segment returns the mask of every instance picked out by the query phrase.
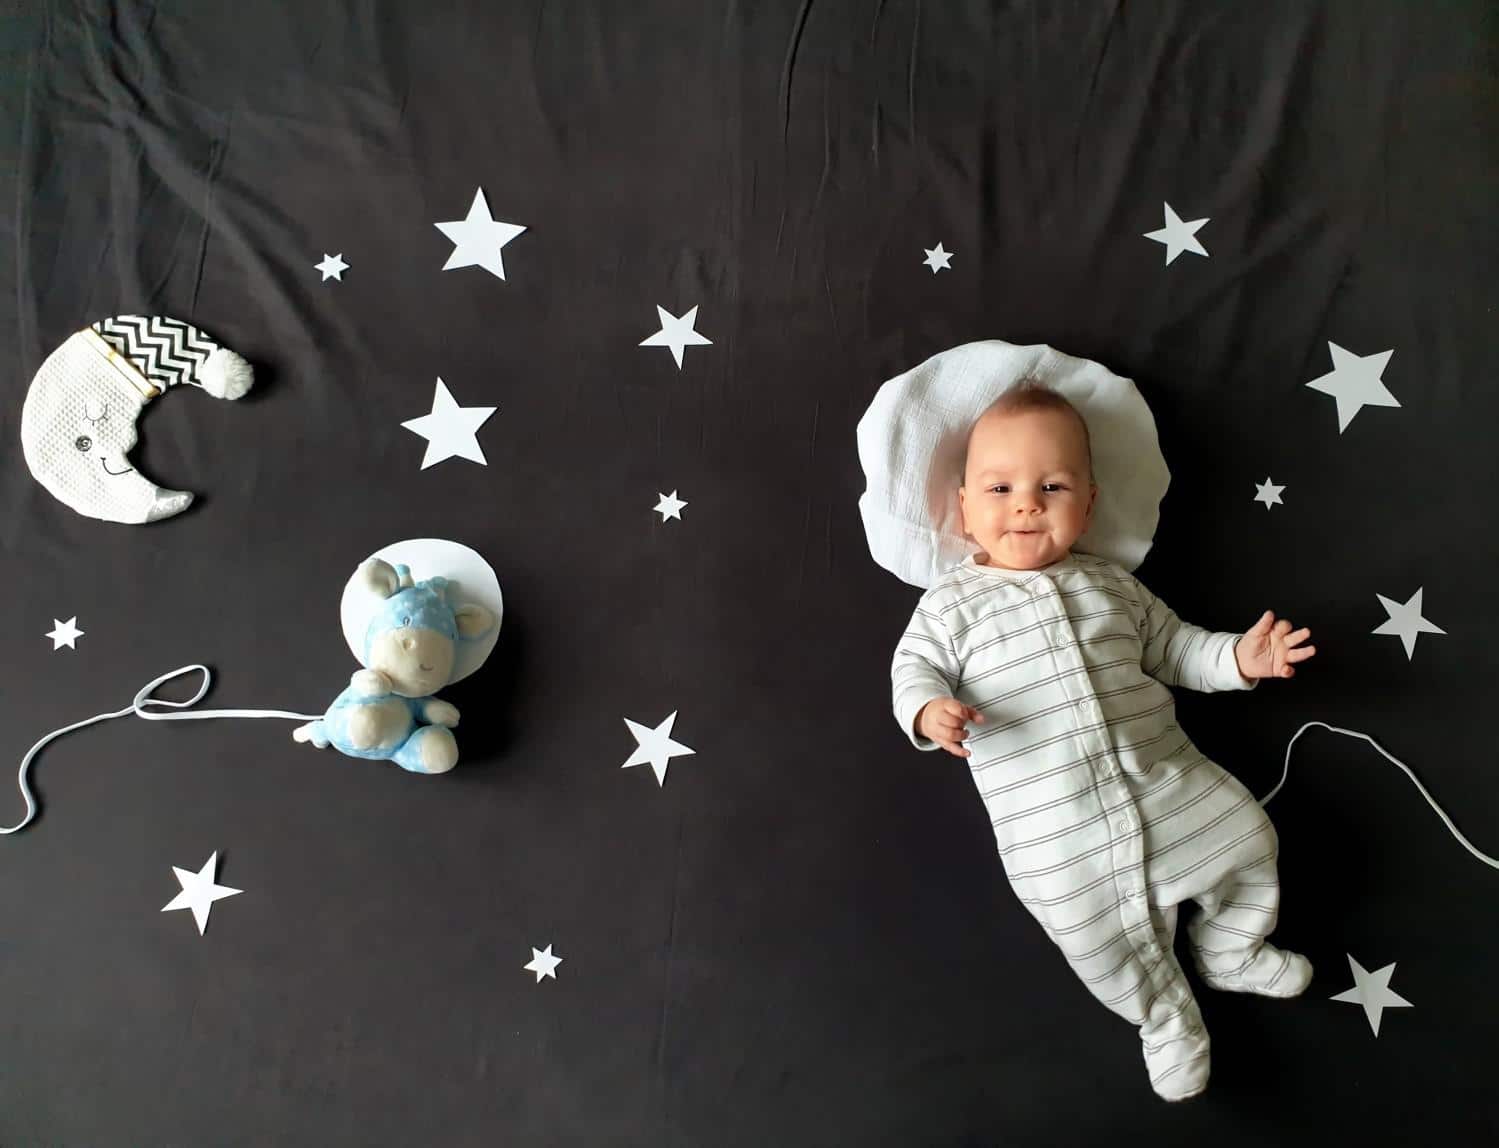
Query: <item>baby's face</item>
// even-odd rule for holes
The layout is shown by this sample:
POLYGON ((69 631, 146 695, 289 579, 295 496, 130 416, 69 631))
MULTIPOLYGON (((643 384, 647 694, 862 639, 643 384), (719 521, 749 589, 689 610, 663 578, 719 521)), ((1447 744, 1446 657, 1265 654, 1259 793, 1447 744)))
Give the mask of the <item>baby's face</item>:
POLYGON ((1062 559, 1089 525, 1097 490, 1090 477, 1083 431, 1067 411, 1035 410, 981 418, 971 434, 963 486, 959 489, 963 529, 982 549, 976 560, 988 565, 1020 570, 1039 569, 1062 559))

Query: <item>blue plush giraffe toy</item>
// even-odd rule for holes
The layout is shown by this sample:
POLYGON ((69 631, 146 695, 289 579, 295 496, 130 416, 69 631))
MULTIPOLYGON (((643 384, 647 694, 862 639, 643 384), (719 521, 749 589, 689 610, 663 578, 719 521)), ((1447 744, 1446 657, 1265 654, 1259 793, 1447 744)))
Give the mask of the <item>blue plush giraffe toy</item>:
POLYGON ((488 634, 497 620, 486 606, 470 603, 453 608, 445 599, 449 581, 439 576, 414 582, 408 567, 374 558, 364 563, 353 576, 383 602, 367 625, 364 640, 364 665, 319 719, 294 730, 293 739, 322 748, 332 746, 347 755, 375 760, 392 760, 408 771, 431 774, 449 772, 458 761, 458 748, 451 730, 459 723, 458 709, 433 695, 452 680, 458 642, 475 640, 488 634))

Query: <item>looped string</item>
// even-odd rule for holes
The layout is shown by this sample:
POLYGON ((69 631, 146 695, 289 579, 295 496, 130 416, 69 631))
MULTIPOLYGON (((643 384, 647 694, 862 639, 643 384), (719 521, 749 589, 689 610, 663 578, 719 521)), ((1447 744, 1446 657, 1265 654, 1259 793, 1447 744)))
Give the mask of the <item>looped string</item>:
POLYGON ((1291 748, 1308 727, 1319 726, 1328 730, 1367 741, 1382 755, 1401 769, 1410 779, 1428 803, 1433 808, 1455 838, 1474 856, 1488 866, 1499 870, 1499 861, 1475 848, 1464 836, 1416 777, 1412 770, 1386 751, 1367 734, 1338 727, 1319 721, 1308 721, 1298 730, 1287 745, 1282 778, 1266 797, 1259 801, 1262 806, 1267 805, 1285 784, 1288 777, 1291 748))
POLYGON ((150 721, 222 718, 277 718, 293 720, 320 720, 323 714, 304 714, 275 710, 231 709, 202 711, 189 713, 156 712, 150 707, 163 707, 175 710, 187 709, 197 704, 207 693, 211 679, 210 669, 200 664, 192 664, 162 675, 149 682, 136 693, 130 706, 114 712, 97 715, 51 732, 34 744, 21 761, 18 774, 18 783, 27 807, 26 816, 16 825, 0 829, 0 835, 13 834, 26 827, 37 814, 37 804, 28 782, 28 772, 32 762, 41 749, 56 738, 89 725, 131 715, 150 721), (174 701, 151 696, 154 690, 172 679, 196 671, 202 674, 201 684, 191 698, 184 701, 174 701))

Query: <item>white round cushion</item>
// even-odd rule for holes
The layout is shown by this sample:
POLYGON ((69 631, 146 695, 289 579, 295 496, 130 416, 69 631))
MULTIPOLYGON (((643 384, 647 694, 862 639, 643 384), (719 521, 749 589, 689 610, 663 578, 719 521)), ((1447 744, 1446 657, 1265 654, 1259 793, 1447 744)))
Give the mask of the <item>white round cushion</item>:
POLYGON ((998 397, 1024 377, 1036 378, 1069 399, 1089 428, 1098 493, 1091 525, 1072 549, 1106 558, 1133 572, 1148 553, 1159 519, 1159 506, 1171 480, 1149 408, 1134 383, 1093 362, 1063 354, 1044 344, 1017 346, 995 339, 952 347, 882 384, 857 426, 857 444, 867 486, 858 503, 872 556, 880 565, 912 585, 928 589, 947 570, 980 547, 962 531, 957 490, 961 484, 968 436, 975 419, 998 397))
MULTIPOLYGON (((489 608, 496 622, 488 633, 476 639, 459 641, 456 645, 454 668, 449 685, 471 675, 482 666, 496 646, 505 611, 502 592, 495 570, 478 552, 463 544, 447 539, 407 539, 387 545, 368 557, 381 559, 392 565, 405 564, 416 582, 439 575, 450 581, 445 599, 453 606, 474 602, 489 608)), ((357 568, 344 587, 340 605, 341 623, 347 643, 359 664, 364 665, 365 637, 369 621, 385 600, 370 593, 357 568)))

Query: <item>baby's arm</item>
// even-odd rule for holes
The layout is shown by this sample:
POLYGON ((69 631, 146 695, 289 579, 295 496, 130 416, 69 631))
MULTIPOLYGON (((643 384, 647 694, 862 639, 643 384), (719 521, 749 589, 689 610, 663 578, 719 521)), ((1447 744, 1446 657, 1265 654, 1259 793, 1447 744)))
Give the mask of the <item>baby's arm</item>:
POLYGON ((1243 677, 1238 667, 1234 647, 1243 635, 1239 633, 1211 631, 1183 621, 1136 578, 1126 572, 1126 585, 1138 604, 1139 629, 1143 645, 1141 667, 1148 674, 1167 685, 1207 692, 1254 688, 1258 682, 1243 677))
POLYGON ((930 599, 923 596, 898 644, 891 666, 893 708, 895 717, 908 738, 918 750, 934 750, 940 747, 937 742, 920 734, 915 727, 917 715, 929 701, 953 696, 961 677, 961 666, 948 630, 930 599))

